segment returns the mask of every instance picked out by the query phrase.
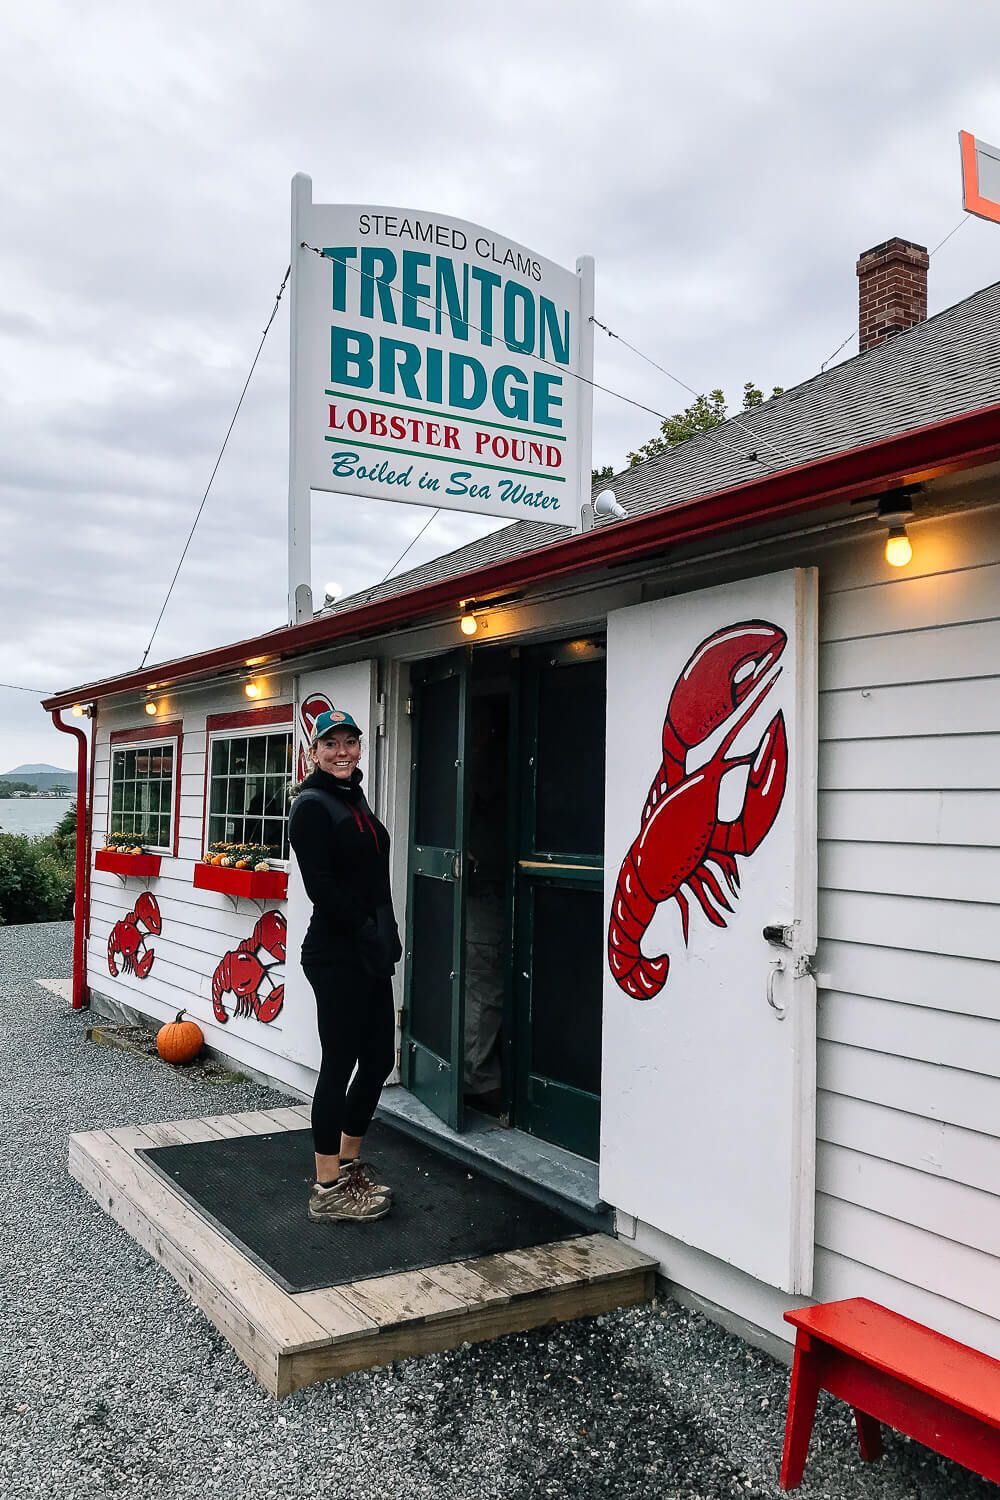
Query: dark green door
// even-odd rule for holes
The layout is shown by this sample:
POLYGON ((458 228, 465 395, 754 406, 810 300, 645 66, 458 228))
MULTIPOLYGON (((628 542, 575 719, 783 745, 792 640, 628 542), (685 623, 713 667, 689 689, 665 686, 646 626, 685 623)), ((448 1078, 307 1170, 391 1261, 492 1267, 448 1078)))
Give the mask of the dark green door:
POLYGON ((465 844, 465 765, 466 761, 468 668, 464 652, 415 668, 411 677, 413 705, 413 746, 403 1041, 401 1067, 403 1084, 452 1127, 460 1129, 463 1079, 463 963, 464 929, 462 854, 465 844))
POLYGON ((581 640, 531 649, 524 654, 521 687, 521 753, 522 791, 518 857, 516 861, 514 996, 516 1022, 515 1065, 515 1119, 520 1128, 595 1160, 599 1145, 603 948, 603 875, 606 682, 604 642, 581 640))

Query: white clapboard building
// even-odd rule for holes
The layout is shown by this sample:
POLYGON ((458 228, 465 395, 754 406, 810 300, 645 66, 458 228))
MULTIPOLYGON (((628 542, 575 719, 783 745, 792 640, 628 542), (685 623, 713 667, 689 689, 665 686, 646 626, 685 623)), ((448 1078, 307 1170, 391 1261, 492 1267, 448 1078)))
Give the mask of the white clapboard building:
POLYGON ((522 521, 290 627, 58 694, 45 707, 91 706, 92 730, 85 980, 96 1007, 114 1004, 162 1021, 184 1008, 221 1054, 308 1097, 318 1054, 312 999, 296 961, 307 909, 286 842, 287 791, 311 722, 327 703, 347 708, 366 729, 363 765, 370 799, 394 835, 393 887, 406 947, 397 981, 400 1070, 387 1104, 450 1142, 501 1155, 517 1170, 613 1212, 615 1231, 655 1255, 669 1284, 755 1337, 788 1337, 784 1308, 862 1294, 1000 1357, 1000 283, 926 321, 865 320, 872 280, 927 274, 921 249, 893 240, 861 257, 862 353, 749 412, 621 474, 611 484, 628 515, 581 532, 522 521), (210 843, 269 845, 268 872, 205 864, 210 843), (913 554, 903 566, 886 561, 888 531, 903 526, 913 554), (134 833, 146 856, 108 853, 109 833, 134 833))

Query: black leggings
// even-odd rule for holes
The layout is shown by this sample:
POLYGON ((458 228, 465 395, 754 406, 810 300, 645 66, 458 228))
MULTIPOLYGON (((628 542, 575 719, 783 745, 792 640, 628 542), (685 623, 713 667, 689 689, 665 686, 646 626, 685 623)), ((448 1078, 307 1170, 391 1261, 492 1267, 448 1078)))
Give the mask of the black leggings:
POLYGON ((360 976, 354 983, 346 978, 344 966, 303 964, 303 969, 316 997, 321 1053, 321 1063, 312 1105, 311 1120, 315 1152, 321 1155, 340 1155, 341 1134, 360 1137, 367 1132, 384 1083, 395 1066, 395 1019, 391 980, 360 976))

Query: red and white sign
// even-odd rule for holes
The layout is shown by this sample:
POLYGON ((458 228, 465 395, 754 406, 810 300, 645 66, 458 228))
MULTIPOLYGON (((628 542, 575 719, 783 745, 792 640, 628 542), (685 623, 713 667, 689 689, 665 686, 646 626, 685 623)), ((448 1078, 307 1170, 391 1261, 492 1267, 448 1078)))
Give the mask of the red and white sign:
POLYGON ((796 570, 625 609, 609 616, 607 668, 606 908, 601 1169, 601 1197, 656 1229, 789 1292, 809 1293, 812 1272, 815 1061, 816 827, 816 581, 813 571, 796 570))
POLYGON ((1000 223, 1000 147, 991 146, 962 130, 959 134, 962 164, 963 184, 963 206, 967 212, 990 221, 1000 223))

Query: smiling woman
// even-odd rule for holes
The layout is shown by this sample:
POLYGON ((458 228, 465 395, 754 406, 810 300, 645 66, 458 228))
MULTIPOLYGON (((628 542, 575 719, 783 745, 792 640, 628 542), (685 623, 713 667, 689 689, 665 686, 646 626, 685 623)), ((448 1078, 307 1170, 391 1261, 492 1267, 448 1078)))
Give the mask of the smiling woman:
POLYGON ((317 716, 312 733, 308 758, 314 768, 295 796, 288 832, 313 911, 301 952, 303 969, 316 998, 321 1059, 312 1108, 316 1177, 307 1212, 316 1221, 379 1219, 390 1211, 391 1191, 372 1177, 361 1159, 362 1144, 384 1084, 394 1065, 395 1022, 391 978, 401 953, 392 907, 389 874, 390 834, 372 811, 361 790, 361 730, 349 712, 333 708, 317 716))

